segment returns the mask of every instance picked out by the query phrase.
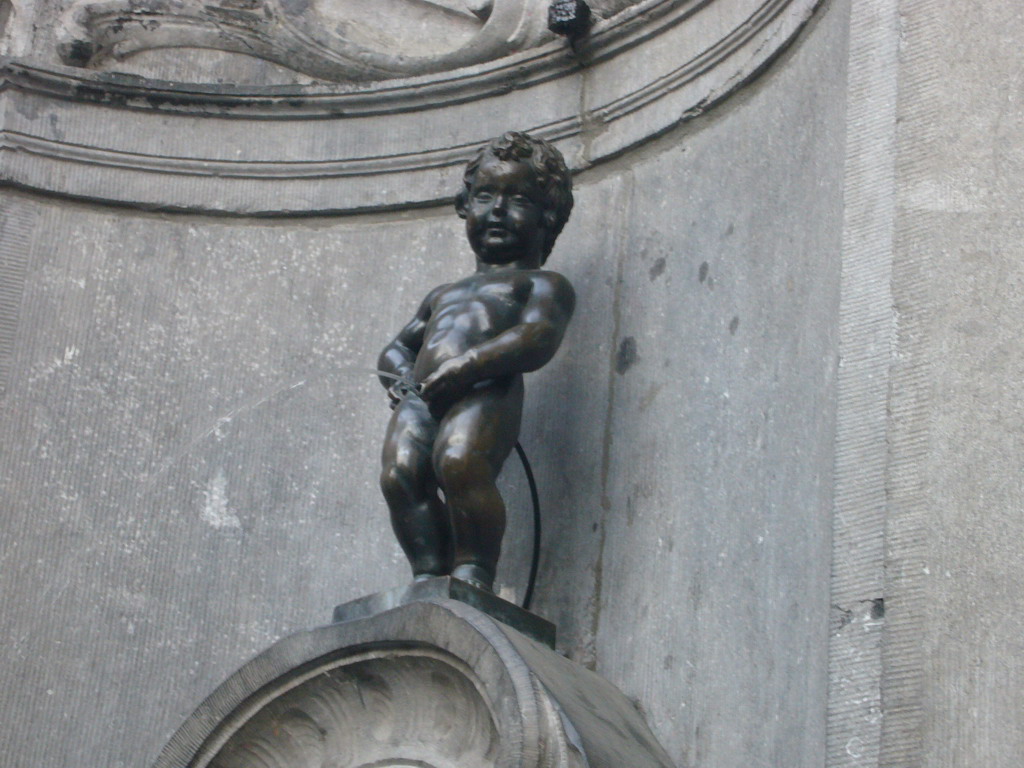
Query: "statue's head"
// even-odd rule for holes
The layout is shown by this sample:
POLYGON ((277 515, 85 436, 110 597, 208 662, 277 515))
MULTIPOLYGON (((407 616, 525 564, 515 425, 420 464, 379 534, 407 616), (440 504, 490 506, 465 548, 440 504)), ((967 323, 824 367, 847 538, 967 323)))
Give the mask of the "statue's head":
POLYGON ((570 215, 573 206, 572 177, 561 153, 547 141, 535 138, 520 132, 507 132, 480 149, 466 167, 463 185, 456 196, 455 207, 461 218, 466 218, 468 207, 481 166, 492 160, 521 164, 533 178, 537 198, 535 202, 541 210, 540 219, 544 237, 542 248, 542 263, 546 260, 570 215))

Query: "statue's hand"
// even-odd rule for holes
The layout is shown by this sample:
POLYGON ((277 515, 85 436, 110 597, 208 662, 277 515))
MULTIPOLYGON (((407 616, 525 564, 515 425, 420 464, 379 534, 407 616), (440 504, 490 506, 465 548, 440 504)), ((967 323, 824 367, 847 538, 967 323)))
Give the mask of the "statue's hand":
POLYGON ((424 379, 420 386, 419 393, 424 400, 433 405, 440 406, 448 404, 462 395, 471 387, 474 382, 473 374, 474 362, 471 352, 450 359, 441 364, 434 372, 424 379))
POLYGON ((407 382, 403 381, 394 381, 387 390, 387 394, 390 400, 390 406, 392 410, 410 394, 412 390, 407 382))

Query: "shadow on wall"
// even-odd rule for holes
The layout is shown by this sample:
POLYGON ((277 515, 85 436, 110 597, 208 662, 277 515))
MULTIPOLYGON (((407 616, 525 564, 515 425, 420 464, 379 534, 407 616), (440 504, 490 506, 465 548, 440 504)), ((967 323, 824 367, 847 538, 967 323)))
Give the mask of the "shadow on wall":
POLYGON ((0 0, 0 38, 2 38, 6 32, 7 24, 12 12, 13 8, 11 0, 0 0))

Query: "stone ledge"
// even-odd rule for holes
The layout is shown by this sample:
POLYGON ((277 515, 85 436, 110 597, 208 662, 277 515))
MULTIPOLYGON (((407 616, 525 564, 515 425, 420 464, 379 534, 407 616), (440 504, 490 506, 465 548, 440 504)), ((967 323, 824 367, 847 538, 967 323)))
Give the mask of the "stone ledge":
POLYGON ((427 600, 450 599, 467 604, 529 637, 554 649, 557 629, 554 624, 510 602, 461 580, 445 576, 410 584, 406 586, 367 596, 339 605, 334 609, 333 620, 336 623, 366 618, 410 603, 427 600))

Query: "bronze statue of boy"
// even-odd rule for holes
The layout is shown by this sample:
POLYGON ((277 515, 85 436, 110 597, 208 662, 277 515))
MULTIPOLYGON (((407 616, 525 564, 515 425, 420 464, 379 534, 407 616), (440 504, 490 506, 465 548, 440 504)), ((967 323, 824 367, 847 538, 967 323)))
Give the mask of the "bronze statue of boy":
POLYGON ((381 377, 394 407, 383 446, 381 484, 396 535, 418 580, 448 574, 486 589, 492 589, 505 526, 505 506, 495 483, 503 464, 518 439, 524 393, 523 374, 543 367, 557 351, 574 309, 574 291, 565 277, 542 268, 573 207, 571 176, 559 151, 546 142, 512 131, 492 141, 469 162, 455 204, 476 257, 475 274, 431 290, 414 317, 382 351, 377 367, 403 381, 381 377))

